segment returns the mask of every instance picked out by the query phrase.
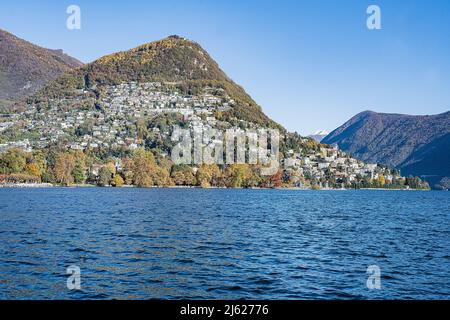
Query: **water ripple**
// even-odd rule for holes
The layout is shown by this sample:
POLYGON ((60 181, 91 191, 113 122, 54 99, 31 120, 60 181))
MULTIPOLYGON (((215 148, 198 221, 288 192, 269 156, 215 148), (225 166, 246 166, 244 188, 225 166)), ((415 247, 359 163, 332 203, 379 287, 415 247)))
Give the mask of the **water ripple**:
POLYGON ((359 191, 227 190, 175 189, 52 188, 48 189, 0 189, 0 298, 15 299, 294 299, 450 299, 450 194, 442 192, 359 191), (81 291, 69 291, 66 286, 68 265, 78 265, 81 269, 81 291), (381 290, 367 290, 367 266, 376 264, 381 268, 381 290))

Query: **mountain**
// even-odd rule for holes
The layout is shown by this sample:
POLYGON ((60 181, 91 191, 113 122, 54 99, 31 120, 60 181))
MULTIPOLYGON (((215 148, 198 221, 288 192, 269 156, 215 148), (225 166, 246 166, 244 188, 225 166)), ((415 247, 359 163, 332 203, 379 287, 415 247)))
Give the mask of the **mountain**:
POLYGON ((218 65, 200 45, 194 42, 176 35, 172 35, 164 39, 145 44, 127 51, 110 54, 82 67, 71 71, 50 83, 37 94, 35 101, 39 102, 43 99, 52 98, 73 97, 78 95, 80 90, 87 90, 100 95, 105 87, 133 82, 143 83, 154 82, 159 82, 167 84, 174 84, 178 90, 184 94, 194 94, 201 91, 207 87, 215 88, 230 97, 233 107, 227 115, 273 127, 282 128, 266 116, 254 100, 240 86, 235 83, 220 69, 218 65))
POLYGON ((47 49, 37 46, 19 38, 5 31, 0 29, 0 106, 9 104, 9 101, 22 98, 34 93, 46 83, 55 79, 65 72, 83 65, 79 61, 63 53, 63 50, 55 50, 47 49))
POLYGON ((97 183, 102 175, 101 184, 106 186, 115 171, 127 184, 144 185, 198 185, 264 187, 288 186, 316 188, 368 188, 372 187, 401 188, 428 188, 420 179, 406 179, 391 168, 365 163, 349 156, 336 148, 320 144, 312 139, 288 132, 281 126, 266 116, 259 105, 238 85, 227 76, 199 44, 178 36, 171 36, 164 39, 145 44, 127 51, 110 54, 84 66, 70 70, 44 86, 26 99, 15 103, 10 113, 0 115, 0 171, 14 181, 39 178, 47 182, 69 184, 73 181, 97 183), (193 145, 199 151, 214 149, 219 160, 211 167, 206 168, 187 159, 185 166, 173 162, 169 156, 179 145, 176 136, 184 128, 183 140, 187 140, 194 130, 202 130, 200 144, 196 133, 193 145), (261 132, 259 143, 267 143, 266 147, 259 146, 258 155, 266 158, 265 147, 276 149, 272 134, 269 141, 264 136, 268 129, 279 129, 279 167, 269 174, 260 174, 262 163, 250 159, 250 147, 261 132), (228 155, 225 165, 219 150, 225 145, 226 152, 240 150, 234 143, 234 134, 239 130, 248 136, 236 139, 236 144, 245 144, 243 158, 251 163, 233 165, 228 155), (27 157, 25 168, 15 164, 22 157, 27 157), (27 150, 27 156, 17 154, 17 150, 27 150), (99 168, 107 166, 100 175, 99 168), (79 163, 75 171, 75 157, 79 163), (216 137, 208 135, 216 131, 216 137), (230 136, 232 145, 228 144, 230 136))
POLYGON ((378 113, 370 111, 365 111, 355 116, 324 138, 321 143, 336 144, 343 150, 364 161, 381 163, 401 169, 402 174, 422 176, 435 188, 446 187, 450 176, 450 112, 434 115, 409 115, 378 113))
POLYGON ((315 133, 308 136, 309 137, 320 143, 324 137, 326 137, 329 133, 328 131, 324 130, 319 130, 315 132, 315 133))

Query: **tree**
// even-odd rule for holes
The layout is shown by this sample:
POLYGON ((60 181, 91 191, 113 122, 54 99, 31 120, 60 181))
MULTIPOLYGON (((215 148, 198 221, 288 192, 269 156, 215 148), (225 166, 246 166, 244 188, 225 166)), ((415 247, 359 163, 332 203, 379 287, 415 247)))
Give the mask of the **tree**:
POLYGON ((154 157, 152 153, 144 150, 145 149, 137 149, 133 157, 133 182, 136 186, 143 187, 149 187, 154 185, 154 178, 157 173, 157 166, 154 157))
POLYGON ((281 187, 282 183, 283 172, 280 170, 276 173, 268 179, 267 184, 268 184, 267 186, 271 188, 277 188, 281 187))
POLYGON ((187 185, 185 180, 185 176, 183 172, 181 171, 177 171, 171 174, 172 178, 172 179, 176 186, 177 185, 181 186, 183 185, 187 185))
POLYGON ((296 187, 301 185, 301 179, 302 177, 298 170, 294 170, 290 169, 292 170, 287 170, 285 174, 286 176, 287 183, 291 186, 296 187))
POLYGON ((0 172, 6 174, 19 173, 23 173, 25 169, 26 163, 26 156, 25 152, 17 148, 13 148, 8 150, 4 153, 0 155, 0 172))
POLYGON ((147 123, 142 119, 138 119, 136 122, 136 124, 137 138, 142 141, 143 140, 146 138, 147 132, 147 123))
POLYGON ((366 175, 363 179, 361 184, 362 188, 370 188, 372 184, 372 183, 371 179, 367 176, 366 175))
POLYGON ((86 180, 85 169, 84 165, 80 162, 76 162, 74 169, 73 168, 72 174, 74 178, 74 182, 77 184, 83 184, 85 181, 86 180))
POLYGON ((57 154, 54 167, 53 169, 55 176, 56 181, 62 185, 66 186, 71 185, 74 181, 72 174, 75 166, 75 159, 73 155, 69 153, 64 153, 62 152, 57 154))
POLYGON ((384 175, 380 174, 378 178, 379 185, 382 187, 385 185, 385 179, 384 175))
POLYGON ((186 165, 172 165, 171 170, 171 177, 173 181, 176 185, 180 185, 193 186, 197 184, 197 181, 195 176, 191 167, 186 165))
POLYGON ((40 180, 41 176, 41 172, 38 167, 35 163, 30 163, 26 165, 25 169, 26 173, 32 176, 38 177, 40 180))
POLYGON ((209 165, 205 164, 204 164, 199 167, 196 174, 197 182, 202 188, 207 188, 211 186, 212 185, 217 186, 218 184, 218 180, 221 178, 222 174, 218 166, 214 164, 209 165))
POLYGON ((247 180, 251 177, 252 173, 252 172, 249 165, 247 164, 234 164, 232 165, 227 167, 226 172, 225 170, 225 175, 227 182, 227 187, 239 188, 242 187, 248 187, 247 180))
POLYGON ((208 165, 209 172, 211 177, 210 182, 211 185, 214 186, 220 186, 223 180, 223 176, 222 172, 219 167, 215 164, 210 164, 212 165, 208 165))
POLYGON ((116 174, 115 174, 112 180, 111 185, 115 187, 120 187, 124 185, 124 179, 120 176, 122 175, 116 174))
POLYGON ((163 187, 171 186, 174 184, 167 169, 159 167, 157 167, 156 174, 153 178, 153 181, 155 185, 160 186, 165 186, 163 187))
POLYGON ((108 167, 112 174, 115 174, 116 172, 115 162, 114 161, 110 161, 104 165, 107 167, 108 167))
POLYGON ((195 186, 197 182, 196 178, 192 170, 192 168, 188 167, 183 171, 185 180, 185 185, 191 186, 195 186))
POLYGON ((108 166, 104 166, 100 168, 98 177, 97 181, 97 185, 100 186, 108 186, 111 184, 113 172, 112 172, 110 167, 108 166))
POLYGON ((121 162, 122 162, 122 172, 124 179, 125 184, 130 185, 134 184, 133 183, 133 168, 134 164, 133 159, 129 158, 123 158, 121 162))
POLYGON ((32 163, 36 165, 40 173, 41 177, 46 173, 47 169, 46 156, 49 156, 41 150, 37 150, 32 152, 32 163))

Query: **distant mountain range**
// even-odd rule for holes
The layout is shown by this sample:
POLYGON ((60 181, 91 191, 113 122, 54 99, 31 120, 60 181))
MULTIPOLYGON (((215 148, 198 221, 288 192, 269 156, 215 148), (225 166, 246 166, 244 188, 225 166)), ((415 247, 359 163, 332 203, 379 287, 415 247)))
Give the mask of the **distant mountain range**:
POLYGON ((450 188, 450 112, 436 115, 412 115, 377 113, 370 111, 365 111, 355 116, 324 138, 321 143, 336 144, 343 150, 364 161, 381 163, 401 169, 402 175, 414 175, 421 176, 429 182, 431 187, 438 188, 450 188))
POLYGON ((325 130, 319 130, 315 132, 315 133, 308 136, 309 137, 320 143, 323 139, 324 138, 329 134, 329 132, 325 130))
POLYGON ((37 46, 19 38, 5 31, 0 29, 0 107, 6 105, 10 104, 12 100, 16 100, 27 96, 34 93, 46 83, 55 79, 66 71, 82 66, 82 63, 76 59, 64 54, 62 50, 55 50, 47 49, 37 46))

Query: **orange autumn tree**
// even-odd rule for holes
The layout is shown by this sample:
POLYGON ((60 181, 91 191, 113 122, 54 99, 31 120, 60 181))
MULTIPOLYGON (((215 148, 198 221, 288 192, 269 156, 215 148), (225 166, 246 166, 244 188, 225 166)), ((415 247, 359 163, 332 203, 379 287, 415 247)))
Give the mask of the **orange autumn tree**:
POLYGON ((270 177, 269 178, 266 183, 267 183, 266 187, 273 188, 277 188, 281 187, 283 182, 282 180, 283 176, 283 172, 282 170, 278 170, 277 173, 276 173, 270 177))

